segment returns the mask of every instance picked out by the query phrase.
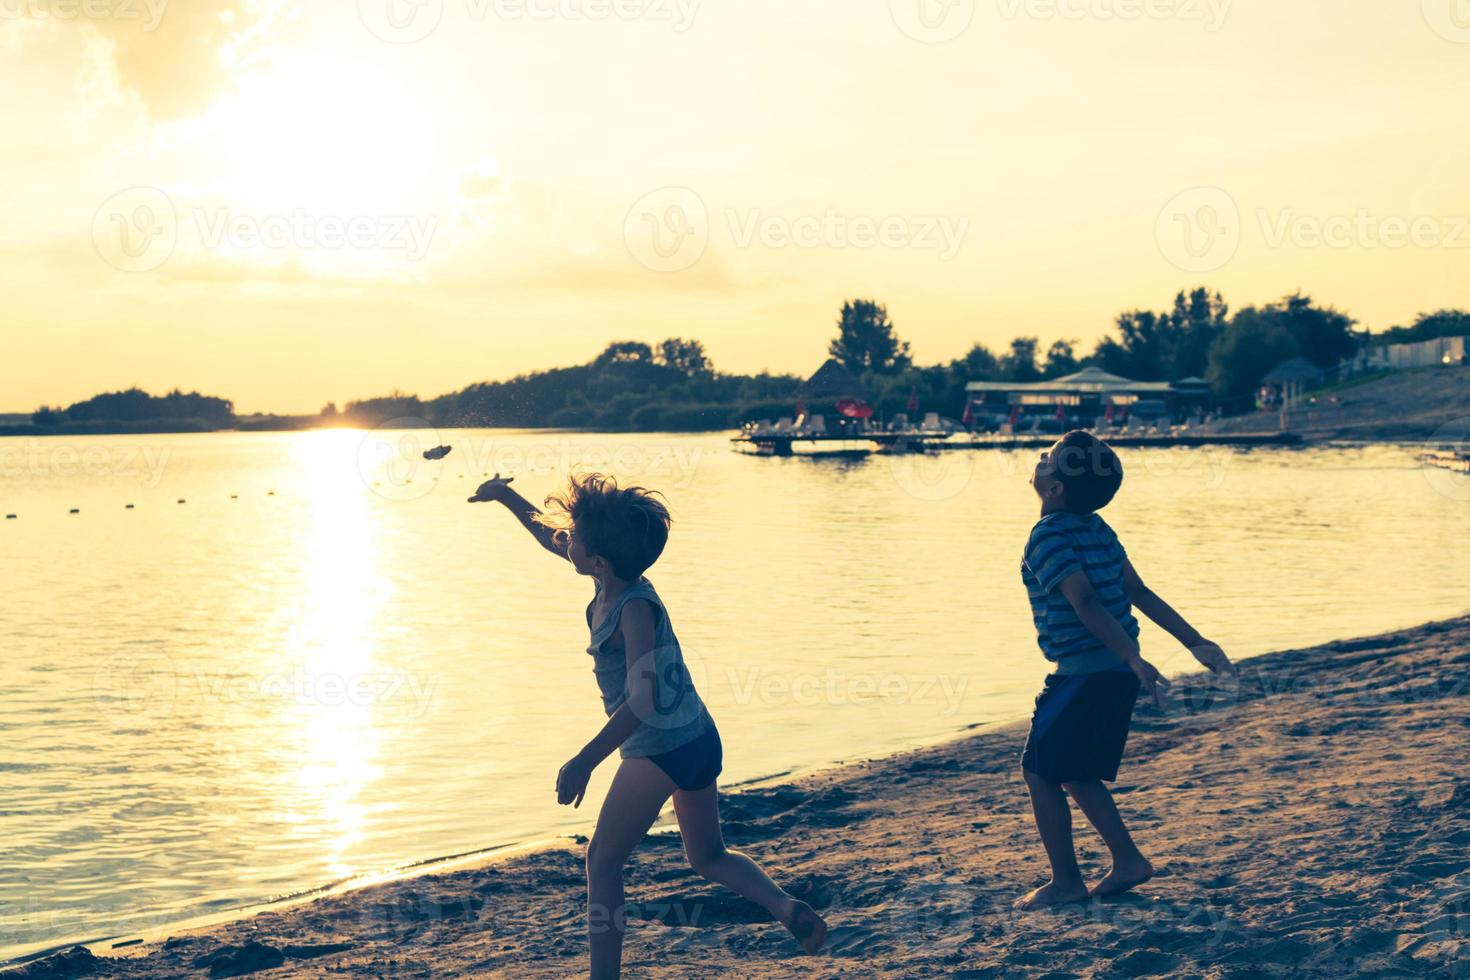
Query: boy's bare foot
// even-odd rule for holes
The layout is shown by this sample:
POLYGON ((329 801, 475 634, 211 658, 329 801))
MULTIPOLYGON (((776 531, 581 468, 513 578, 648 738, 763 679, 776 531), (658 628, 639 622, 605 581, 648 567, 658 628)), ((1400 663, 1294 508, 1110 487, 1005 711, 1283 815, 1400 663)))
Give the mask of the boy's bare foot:
POLYGON ((828 929, 827 923, 810 905, 800 900, 793 900, 793 909, 783 924, 785 925, 807 954, 815 954, 825 945, 828 929))
POLYGON ((1049 882, 1014 902, 1013 909, 1023 911, 1052 906, 1084 902, 1089 898, 1089 893, 1084 883, 1079 882, 1074 885, 1063 886, 1053 882, 1049 882))
POLYGON ((1125 864, 1116 864, 1104 878, 1090 890, 1090 895, 1095 898, 1104 898, 1122 894, 1147 882, 1155 875, 1155 869, 1145 858, 1138 861, 1125 864))

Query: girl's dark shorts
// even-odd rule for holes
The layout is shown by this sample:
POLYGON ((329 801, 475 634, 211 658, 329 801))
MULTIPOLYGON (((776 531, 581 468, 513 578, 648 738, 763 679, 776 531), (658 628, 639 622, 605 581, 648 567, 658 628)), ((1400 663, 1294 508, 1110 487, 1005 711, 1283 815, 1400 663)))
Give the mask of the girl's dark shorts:
POLYGON ((1116 777, 1126 743, 1132 711, 1141 685, 1132 671, 1125 668, 1088 674, 1070 675, 1052 674, 1046 678, 1044 689, 1037 698, 1030 731, 1022 759, 1022 767, 1053 783, 1092 780, 1113 781, 1116 777))
POLYGON ((665 753, 649 757, 651 761, 666 773, 681 791, 694 791, 705 789, 716 781, 723 769, 723 749, 718 730, 712 721, 705 732, 692 741, 665 753))

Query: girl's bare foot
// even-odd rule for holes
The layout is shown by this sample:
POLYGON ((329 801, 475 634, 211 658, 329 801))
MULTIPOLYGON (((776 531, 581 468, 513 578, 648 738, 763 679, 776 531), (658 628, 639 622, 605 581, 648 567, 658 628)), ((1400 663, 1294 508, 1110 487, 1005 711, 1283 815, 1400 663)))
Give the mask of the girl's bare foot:
POLYGON ((825 945, 828 927, 824 919, 804 901, 793 899, 792 911, 783 923, 807 954, 815 954, 825 945))
POLYGON ((1155 874, 1155 868, 1145 859, 1141 858, 1137 861, 1124 864, 1116 864, 1102 880, 1090 890, 1090 895, 1095 898, 1105 898, 1124 893, 1150 880, 1155 874))
POLYGON ((1064 886, 1051 881, 1014 902, 1013 909, 1023 911, 1046 907, 1087 901, 1089 893, 1083 882, 1064 886))

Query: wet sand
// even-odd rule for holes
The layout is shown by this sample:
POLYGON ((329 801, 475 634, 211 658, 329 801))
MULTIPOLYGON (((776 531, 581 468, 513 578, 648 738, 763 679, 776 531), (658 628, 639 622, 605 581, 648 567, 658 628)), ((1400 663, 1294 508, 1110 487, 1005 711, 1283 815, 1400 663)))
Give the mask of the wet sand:
MULTIPOLYGON (((810 958, 758 909, 687 870, 676 834, 654 834, 628 868, 630 919, 625 965, 628 977, 1137 976, 1258 977, 1376 975, 1470 977, 1470 617, 1377 636, 1266 655, 1244 662, 1238 681, 1193 676, 1176 682, 1167 714, 1141 702, 1115 794, 1136 836, 1162 874, 1130 896, 1055 910, 1011 912, 1011 901, 1047 877, 1017 765, 1026 725, 1009 725, 934 748, 851 765, 792 783, 727 795, 724 805, 728 841, 761 861, 789 890, 823 910, 832 925, 830 950, 810 958)), ((119 950, 78 948, 30 964, 4 977, 416 977, 449 976, 566 977, 584 972, 582 843, 570 842, 493 863, 383 884, 119 950)), ((1077 837, 1085 871, 1094 879, 1106 871, 1105 851, 1078 814, 1077 837)))

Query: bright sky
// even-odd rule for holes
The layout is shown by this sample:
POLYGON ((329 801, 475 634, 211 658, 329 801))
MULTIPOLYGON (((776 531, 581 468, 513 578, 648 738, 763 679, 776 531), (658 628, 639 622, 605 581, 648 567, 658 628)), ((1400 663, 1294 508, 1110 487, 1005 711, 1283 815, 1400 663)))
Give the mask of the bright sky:
POLYGON ((300 412, 397 388, 432 396, 476 382, 588 359, 613 339, 702 338, 721 369, 811 372, 820 362, 844 297, 884 301, 920 363, 959 357, 976 339, 998 347, 1020 333, 1094 343, 1121 309, 1164 307, 1178 289, 1208 284, 1236 307, 1302 289, 1378 330, 1444 306, 1470 306, 1470 142, 1464 138, 1470 79, 1470 0, 631 0, 0 0, 0 163, 8 185, 0 201, 0 410, 23 411, 135 384, 157 392, 177 385, 234 398, 240 411, 300 412))

